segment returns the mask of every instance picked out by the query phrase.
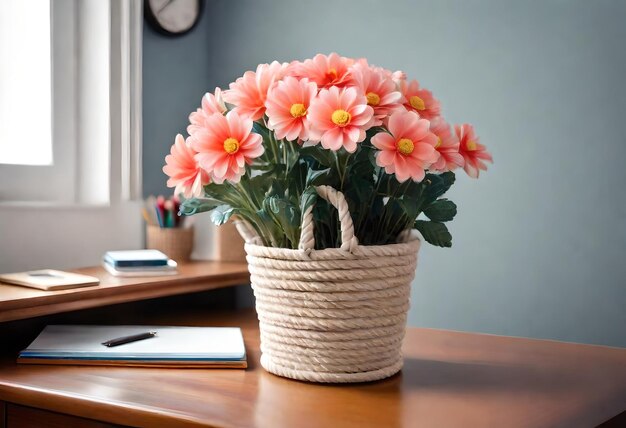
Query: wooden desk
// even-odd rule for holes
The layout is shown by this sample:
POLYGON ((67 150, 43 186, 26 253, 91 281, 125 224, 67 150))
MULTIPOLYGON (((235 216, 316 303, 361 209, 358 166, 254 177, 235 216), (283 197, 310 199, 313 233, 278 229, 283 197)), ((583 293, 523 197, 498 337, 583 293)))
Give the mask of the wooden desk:
POLYGON ((96 267, 72 270, 76 272, 100 278, 100 285, 52 292, 0 283, 0 322, 8 321, 77 310, 134 301, 214 289, 229 286, 249 283, 249 275, 246 263, 208 262, 191 262, 179 266, 177 275, 146 277, 116 277, 108 273, 101 267, 96 267))
POLYGON ((318 385, 282 379, 266 372, 259 366, 259 336, 255 313, 249 311, 226 314, 160 314, 144 322, 189 325, 238 326, 243 327, 250 367, 246 370, 214 370, 144 369, 91 367, 16 366, 10 350, 0 362, 0 400, 6 401, 7 428, 19 427, 25 421, 46 421, 46 426, 106 426, 110 424, 157 427, 193 426, 232 427, 396 427, 593 427, 626 410, 626 349, 581 345, 427 329, 410 328, 405 339, 405 367, 401 373, 385 381, 349 386, 318 385))

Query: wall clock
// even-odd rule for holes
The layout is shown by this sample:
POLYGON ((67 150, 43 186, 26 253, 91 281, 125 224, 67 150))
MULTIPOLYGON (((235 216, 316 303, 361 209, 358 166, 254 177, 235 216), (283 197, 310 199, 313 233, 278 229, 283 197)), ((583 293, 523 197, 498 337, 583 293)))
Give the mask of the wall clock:
POLYGON ((154 29, 163 34, 173 36, 177 36, 182 35, 190 31, 198 22, 201 14, 202 6, 202 0, 145 0, 144 5, 145 15, 146 19, 154 29))

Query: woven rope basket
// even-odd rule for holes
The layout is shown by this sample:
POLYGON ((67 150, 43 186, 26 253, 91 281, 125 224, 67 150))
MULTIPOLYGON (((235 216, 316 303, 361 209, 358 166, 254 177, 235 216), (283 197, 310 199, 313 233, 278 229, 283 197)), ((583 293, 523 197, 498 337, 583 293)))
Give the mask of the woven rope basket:
POLYGON ((344 195, 328 186, 319 186, 316 193, 338 209, 341 231, 341 247, 314 251, 313 216, 311 207, 304 213, 299 250, 263 246, 260 239, 246 223, 236 222, 237 227, 246 242, 245 246, 260 325, 261 341, 261 365, 268 371, 277 375, 300 380, 339 383, 372 381, 388 377, 398 372, 403 364, 401 348, 409 305, 410 286, 415 273, 420 240, 414 235, 407 233, 401 237, 401 243, 379 246, 360 246, 354 234, 353 224, 344 195))

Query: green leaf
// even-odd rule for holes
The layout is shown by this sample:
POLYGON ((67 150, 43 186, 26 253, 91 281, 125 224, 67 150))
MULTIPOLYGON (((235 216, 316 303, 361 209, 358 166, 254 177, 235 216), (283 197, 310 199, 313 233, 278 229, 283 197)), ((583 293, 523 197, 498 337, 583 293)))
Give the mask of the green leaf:
POLYGON ((300 200, 300 207, 302 215, 303 215, 309 207, 313 206, 317 199, 317 194, 316 190, 312 187, 308 187, 302 194, 300 200))
POLYGON ((373 182, 375 168, 368 155, 374 150, 360 146, 357 151, 348 164, 347 173, 348 178, 359 176, 373 182))
POLYGON ((414 226, 422 235, 426 241, 433 245, 441 247, 452 247, 452 237, 447 228, 443 223, 431 221, 416 220, 414 226))
POLYGON ((293 166, 291 170, 290 170, 286 179, 287 181, 287 189, 288 195, 292 203, 299 204, 300 195, 305 187, 306 186, 305 182, 308 171, 308 167, 304 161, 297 161, 293 166))
POLYGON ((308 169, 305 185, 308 186, 329 185, 332 184, 334 170, 330 168, 326 168, 321 170, 308 169))
POLYGON ((399 200, 400 204, 408 219, 412 222, 416 219, 419 213, 419 204, 418 200, 411 198, 407 198, 406 196, 399 200))
POLYGON ((424 214, 431 220, 439 222, 444 222, 451 221, 457 213, 457 208, 454 202, 446 199, 440 199, 433 202, 424 209, 424 214))
POLYGON ((332 151, 324 149, 319 145, 314 146, 304 147, 300 149, 301 154, 303 157, 307 157, 314 160, 320 164, 325 167, 333 167, 335 164, 335 159, 332 151))
POLYGON ((187 199, 182 202, 179 209, 179 214, 188 216, 212 210, 221 204, 221 202, 213 199, 206 199, 190 198, 192 199, 187 199))
POLYGON ((285 140, 280 140, 284 150, 286 150, 287 154, 287 162, 286 166, 287 170, 291 170, 298 161, 299 159, 299 153, 300 147, 297 143, 292 141, 285 140))
POLYGON ((264 140, 270 139, 269 138, 269 129, 262 125, 261 123, 257 122, 253 122, 253 132, 254 132, 262 136, 264 140))
POLYGON ((350 179, 348 184, 344 190, 344 193, 351 203, 359 204, 355 206, 356 209, 361 210, 369 211, 368 203, 374 191, 374 187, 373 178, 354 175, 350 179))
POLYGON ((272 182, 278 174, 284 173, 284 169, 282 165, 275 165, 269 170, 264 171, 260 174, 252 176, 245 175, 240 178, 242 183, 248 182, 252 185, 257 187, 262 188, 268 189, 272 182))
POLYGON ((340 239, 338 214, 336 209, 330 205, 327 201, 322 198, 317 198, 316 202, 313 209, 313 214, 315 225, 314 231, 315 239, 315 249, 333 248, 338 246, 340 239))
POLYGON ((381 177, 380 192, 388 196, 399 194, 399 191, 401 184, 396 178, 395 175, 388 174, 384 173, 381 177))
POLYGON ((213 210, 210 214, 210 218, 215 225, 219 226, 227 222, 230 217, 235 213, 235 209, 228 205, 220 205, 213 210))
POLYGON ((368 159, 371 164, 374 168, 377 168, 378 166, 376 160, 376 155, 377 151, 375 149, 371 148, 367 147, 369 148, 365 148, 366 152, 368 156, 368 159))
POLYGON ((370 128, 367 132, 368 139, 377 134, 381 132, 390 133, 382 126, 377 126, 370 128))
POLYGON ((231 183, 225 182, 222 184, 212 183, 204 186, 205 193, 212 199, 220 201, 223 204, 228 204, 233 206, 237 206, 237 195, 231 183))
POLYGON ((263 208, 275 221, 292 245, 295 245, 299 236, 300 217, 300 213, 297 207, 290 202, 278 196, 271 196, 264 199, 263 204, 263 208))
POLYGON ((424 196, 428 204, 446 193, 455 181, 455 174, 452 172, 445 172, 441 174, 427 174, 423 182, 427 185, 424 191, 424 196))
POLYGON ((267 191, 265 195, 266 197, 279 196, 281 197, 285 195, 285 189, 280 181, 273 179, 270 186, 269 190, 267 191))
POLYGON ((415 217, 407 217, 407 213, 402 201, 398 199, 394 198, 388 201, 384 208, 386 212, 383 216, 386 220, 382 227, 385 228, 381 231, 385 237, 385 242, 389 242, 389 240, 395 239, 399 233, 408 228, 410 228, 414 221, 415 217))
POLYGON ((411 180, 408 180, 405 185, 406 185, 403 198, 408 199, 410 198, 418 201, 425 187, 425 182, 415 182, 411 180))
POLYGON ((286 217, 289 223, 297 225, 297 220, 293 215, 295 211, 295 207, 289 202, 277 196, 272 196, 265 199, 264 202, 274 214, 287 214, 286 217))

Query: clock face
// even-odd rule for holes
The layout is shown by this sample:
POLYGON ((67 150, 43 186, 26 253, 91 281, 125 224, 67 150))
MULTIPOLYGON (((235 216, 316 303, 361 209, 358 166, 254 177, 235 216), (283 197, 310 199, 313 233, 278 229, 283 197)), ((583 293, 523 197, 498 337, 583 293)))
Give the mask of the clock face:
POLYGON ((183 34, 191 30, 198 20, 201 12, 201 0, 145 0, 146 18, 158 31, 172 35, 178 35, 183 34))

